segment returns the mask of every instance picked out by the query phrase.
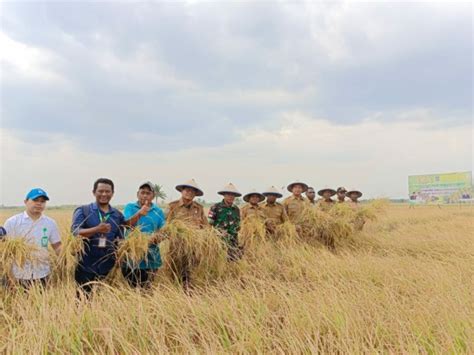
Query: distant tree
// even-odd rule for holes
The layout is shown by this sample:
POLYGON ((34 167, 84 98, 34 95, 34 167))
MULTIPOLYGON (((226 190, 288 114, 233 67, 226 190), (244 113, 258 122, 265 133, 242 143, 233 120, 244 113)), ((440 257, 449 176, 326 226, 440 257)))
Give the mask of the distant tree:
POLYGON ((158 199, 162 199, 162 200, 166 199, 167 196, 163 189, 163 186, 158 184, 156 184, 154 185, 155 193, 155 203, 158 204, 158 199))

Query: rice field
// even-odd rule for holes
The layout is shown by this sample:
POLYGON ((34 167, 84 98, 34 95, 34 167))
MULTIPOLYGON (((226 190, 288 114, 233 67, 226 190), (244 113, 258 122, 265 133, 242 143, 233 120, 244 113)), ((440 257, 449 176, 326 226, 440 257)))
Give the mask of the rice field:
MULTIPOLYGON (((391 205, 374 220, 369 220, 362 231, 337 241, 335 253, 318 243, 295 242, 287 237, 278 241, 265 239, 252 244, 255 249, 245 254, 240 262, 227 265, 213 277, 198 284, 190 294, 186 294, 165 269, 160 270, 151 291, 132 290, 118 276, 112 284, 103 284, 89 302, 76 300, 74 284, 66 277, 60 277, 44 292, 34 288, 27 293, 0 291, 0 353, 307 353, 381 353, 474 354, 474 208, 469 206, 452 206, 439 209, 435 206, 418 206, 414 209, 399 205, 391 205)), ((72 211, 51 210, 46 213, 56 219, 67 237, 72 211)), ((14 212, 0 209, 0 224, 14 212)), ((164 241, 162 249, 166 254, 169 241, 164 241)))

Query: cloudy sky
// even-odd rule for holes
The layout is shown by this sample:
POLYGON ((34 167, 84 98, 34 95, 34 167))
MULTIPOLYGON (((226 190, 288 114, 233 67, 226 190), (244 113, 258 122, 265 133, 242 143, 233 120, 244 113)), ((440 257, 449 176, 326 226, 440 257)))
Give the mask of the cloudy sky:
POLYGON ((281 187, 298 178, 318 187, 342 185, 361 189, 367 197, 406 197, 407 175, 472 170, 473 157, 472 97, 473 93, 472 4, 398 3, 233 2, 163 2, 56 2, 0 3, 1 100, 1 161, 0 204, 20 205, 27 190, 40 185, 51 194, 51 204, 84 203, 90 200, 92 183, 99 176, 111 177, 116 183, 116 204, 133 200, 138 183, 147 179, 162 184, 171 199, 178 196, 173 186, 192 177, 202 186, 207 200, 217 200, 216 190, 231 180, 243 191, 275 185, 281 187))

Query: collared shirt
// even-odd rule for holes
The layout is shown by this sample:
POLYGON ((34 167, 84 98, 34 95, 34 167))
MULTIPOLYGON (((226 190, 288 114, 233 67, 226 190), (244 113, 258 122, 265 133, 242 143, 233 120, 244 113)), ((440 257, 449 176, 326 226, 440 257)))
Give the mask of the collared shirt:
POLYGON ((223 201, 211 206, 208 215, 209 223, 221 231, 226 233, 226 237, 237 238, 238 232, 240 228, 240 211, 238 207, 233 203, 230 207, 223 201))
POLYGON ((347 200, 342 200, 342 201, 338 199, 334 202, 339 203, 345 203, 346 201, 347 200))
POLYGON ((308 199, 309 204, 314 205, 314 206, 317 205, 317 201, 315 200, 310 200, 308 199))
POLYGON ((38 279, 46 277, 50 274, 50 268, 48 248, 48 244, 55 244, 61 241, 60 236, 56 222, 47 216, 43 215, 36 221, 30 218, 26 211, 9 218, 5 223, 4 227, 11 238, 25 238, 26 241, 36 246, 39 250, 35 250, 32 256, 36 261, 32 263, 26 262, 22 268, 15 264, 13 264, 12 272, 14 277, 18 279, 38 279), (42 240, 46 235, 48 243, 42 240))
POLYGON ((258 205, 253 205, 249 203, 248 203, 242 207, 241 212, 241 219, 244 220, 249 217, 256 217, 262 220, 263 222, 265 219, 265 215, 262 206, 257 204, 258 205))
POLYGON ((351 208, 356 209, 360 208, 360 205, 359 201, 355 201, 355 202, 351 200, 350 200, 348 201, 347 202, 347 203, 351 208))
POLYGON ((205 216, 203 206, 193 200, 190 204, 185 204, 183 200, 181 199, 169 203, 169 208, 166 220, 168 224, 174 220, 179 220, 191 225, 199 228, 203 228, 209 225, 206 217, 205 216))
POLYGON ((283 206, 284 206, 290 221, 293 223, 297 222, 298 217, 300 216, 305 207, 309 205, 308 201, 302 196, 297 197, 293 195, 292 195, 288 197, 283 201, 283 206))
MULTIPOLYGON (((152 203, 146 216, 142 216, 137 220, 136 226, 142 233, 152 234, 164 226, 165 222, 164 214, 161 208, 152 203)), ((150 269, 155 270, 159 268, 162 264, 160 253, 159 245, 155 244, 151 244, 149 247, 147 258, 139 263, 138 267, 141 269, 150 269)), ((143 207, 137 202, 133 202, 126 205, 123 212, 125 220, 128 220, 136 214, 143 207)), ((136 265, 128 265, 135 269, 136 265)))
POLYGON ((283 205, 277 202, 271 204, 267 202, 262 205, 263 209, 266 219, 272 222, 276 225, 278 225, 288 221, 288 217, 285 209, 283 205))
POLYGON ((117 239, 122 239, 124 235, 123 229, 125 221, 123 214, 118 210, 110 206, 107 213, 100 210, 96 202, 76 208, 74 212, 71 230, 74 235, 78 235, 79 229, 84 229, 96 227, 103 221, 111 225, 111 232, 103 234, 97 233, 84 240, 85 248, 84 253, 79 263, 79 268, 85 272, 94 273, 101 275, 106 275, 111 270, 115 263, 116 257, 115 252, 117 239), (99 245, 99 240, 103 235, 106 239, 106 246, 102 248, 99 245))
POLYGON ((328 212, 335 203, 335 201, 331 199, 329 200, 322 199, 318 201, 317 206, 323 211, 328 212))

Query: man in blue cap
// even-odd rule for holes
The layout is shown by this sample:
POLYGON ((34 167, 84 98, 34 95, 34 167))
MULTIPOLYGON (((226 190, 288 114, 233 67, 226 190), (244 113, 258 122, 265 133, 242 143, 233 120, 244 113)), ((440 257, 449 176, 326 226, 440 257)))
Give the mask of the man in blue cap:
POLYGON ((90 204, 79 207, 74 211, 71 231, 76 236, 80 236, 84 238, 85 247, 84 252, 80 259, 75 271, 75 279, 79 286, 88 295, 92 290, 92 282, 102 280, 109 274, 116 262, 116 253, 117 241, 123 238, 124 233, 123 228, 126 224, 123 214, 118 210, 111 206, 110 202, 114 194, 114 184, 110 179, 104 178, 99 178, 94 183, 92 192, 96 201, 90 204))
POLYGON ((33 255, 34 260, 25 262, 23 267, 13 264, 12 271, 12 275, 23 287, 28 288, 34 284, 39 284, 45 286, 51 271, 49 257, 48 247, 50 244, 58 255, 61 247, 61 241, 60 236, 56 222, 51 218, 43 214, 49 197, 43 189, 35 188, 30 191, 27 195, 24 202, 26 207, 25 211, 9 218, 5 223, 4 228, 10 238, 23 238, 29 243, 37 247, 33 255))

